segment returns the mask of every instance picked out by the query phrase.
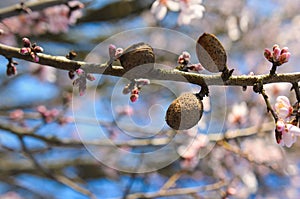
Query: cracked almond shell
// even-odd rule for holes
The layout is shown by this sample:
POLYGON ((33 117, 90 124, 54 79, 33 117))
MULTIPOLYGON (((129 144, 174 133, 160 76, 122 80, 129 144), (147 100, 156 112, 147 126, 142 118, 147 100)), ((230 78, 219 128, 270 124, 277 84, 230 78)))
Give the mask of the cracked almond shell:
POLYGON ((196 125, 198 123, 202 116, 203 110, 203 105, 202 101, 198 98, 197 98, 195 94, 191 93, 184 93, 172 102, 168 108, 168 109, 166 113, 166 121, 168 125, 172 128, 176 130, 184 130, 189 129, 196 125))
POLYGON ((223 46, 220 41, 219 41, 215 35, 208 33, 203 33, 199 38, 197 42, 196 49, 197 56, 199 61, 205 69, 209 71, 214 73, 221 72, 226 68, 227 57, 226 52, 223 46))

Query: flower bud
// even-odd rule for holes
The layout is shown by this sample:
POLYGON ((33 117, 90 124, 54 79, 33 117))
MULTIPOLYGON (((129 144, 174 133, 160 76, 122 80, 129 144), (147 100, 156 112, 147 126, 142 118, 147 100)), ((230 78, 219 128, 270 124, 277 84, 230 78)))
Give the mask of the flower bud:
POLYGON ((29 39, 25 37, 21 40, 23 41, 23 46, 26 47, 30 47, 31 45, 31 43, 29 39))
POLYGON ((94 81, 95 79, 94 75, 90 74, 89 72, 86 77, 89 81, 94 81))
POLYGON ((84 76, 85 75, 85 71, 81 69, 78 69, 75 71, 78 76, 84 76))
POLYGON ((273 57, 271 51, 269 49, 265 49, 264 54, 264 56, 268 61, 272 62, 273 61, 273 57))
POLYGON ((291 54, 292 53, 287 52, 282 54, 281 54, 279 58, 279 62, 282 64, 288 62, 290 58, 291 54))
POLYGON ((136 102, 138 99, 139 95, 137 94, 132 94, 130 97, 131 102, 136 102))
POLYGON ((273 47, 273 60, 274 62, 278 62, 279 60, 280 53, 281 51, 279 47, 277 46, 275 47, 273 47))
POLYGON ((115 59, 116 47, 115 45, 111 44, 109 46, 109 55, 111 59, 115 59))
POLYGON ((7 76, 17 75, 15 74, 17 74, 17 70, 16 66, 12 65, 8 67, 7 68, 6 72, 7 76))
POLYGON ((150 84, 150 80, 149 79, 145 79, 142 78, 134 80, 136 81, 136 83, 137 87, 141 88, 142 86, 149 85, 150 84))
POLYGON ((279 54, 287 53, 288 51, 288 47, 285 47, 281 49, 281 53, 279 54))
POLYGON ((42 53, 43 52, 43 48, 39 46, 36 46, 32 49, 37 53, 42 53))
POLYGON ((29 47, 24 47, 20 49, 20 54, 25 55, 26 55, 30 54, 31 50, 29 47))
POLYGON ((115 54, 115 58, 118 59, 123 53, 123 48, 117 48, 115 54))
POLYGON ((285 127, 285 125, 284 121, 280 120, 278 120, 276 124, 276 130, 280 132, 284 131, 285 127))

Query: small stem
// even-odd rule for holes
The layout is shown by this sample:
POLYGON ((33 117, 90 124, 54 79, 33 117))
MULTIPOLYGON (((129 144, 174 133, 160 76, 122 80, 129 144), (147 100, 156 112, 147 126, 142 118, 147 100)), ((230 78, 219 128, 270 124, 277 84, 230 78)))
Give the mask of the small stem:
POLYGON ((203 100, 203 96, 204 97, 209 95, 209 89, 207 85, 206 84, 205 82, 202 86, 201 84, 201 89, 199 93, 196 94, 197 97, 201 100, 203 100))
POLYGON ((276 73, 277 67, 280 65, 278 63, 274 62, 270 71, 270 76, 276 75, 276 73))
POLYGON ((268 95, 266 94, 264 89, 262 89, 260 93, 263 97, 267 107, 268 112, 272 112, 271 113, 274 119, 275 123, 278 121, 278 116, 273 109, 268 98, 268 95))
POLYGON ((300 94, 299 89, 298 82, 295 82, 291 84, 293 85, 292 89, 294 89, 296 96, 298 104, 300 101, 300 94))

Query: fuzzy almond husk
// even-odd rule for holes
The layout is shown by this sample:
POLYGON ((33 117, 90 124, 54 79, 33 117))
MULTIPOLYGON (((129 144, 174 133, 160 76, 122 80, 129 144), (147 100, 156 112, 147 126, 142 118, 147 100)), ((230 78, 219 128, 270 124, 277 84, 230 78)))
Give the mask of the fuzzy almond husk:
POLYGON ((208 33, 203 33, 199 38, 197 42, 196 49, 197 56, 199 61, 205 69, 211 72, 215 73, 224 71, 227 66, 226 67, 227 57, 226 52, 223 46, 216 36, 212 34, 208 33))
POLYGON ((197 98, 195 94, 191 93, 184 93, 172 102, 169 107, 166 113, 166 121, 168 125, 172 128, 176 130, 184 130, 192 128, 194 126, 198 123, 202 116, 203 110, 203 105, 202 101, 198 98, 197 98))
POLYGON ((134 44, 124 50, 123 54, 121 55, 119 59, 122 67, 128 71, 134 68, 142 68, 142 69, 147 71, 151 70, 154 66, 155 59, 155 55, 153 51, 153 48, 148 44, 142 42, 140 43, 134 44))

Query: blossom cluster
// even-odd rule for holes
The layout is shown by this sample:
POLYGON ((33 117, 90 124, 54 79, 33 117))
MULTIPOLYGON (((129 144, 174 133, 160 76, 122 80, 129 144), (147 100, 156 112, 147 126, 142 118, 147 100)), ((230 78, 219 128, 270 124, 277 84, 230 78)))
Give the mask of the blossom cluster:
POLYGON ((1 25, 0 23, 0 28, 3 32, 0 38, 1 42, 11 45, 15 44, 15 39, 14 34, 17 34, 21 36, 35 35, 39 35, 44 34, 48 32, 50 33, 57 34, 63 32, 68 32, 69 26, 75 24, 78 18, 82 17, 82 11, 81 11, 84 6, 85 5, 78 1, 69 1, 65 4, 50 7, 40 11, 32 11, 16 16, 3 19, 1 25))
POLYGON ((69 75, 70 79, 73 79, 75 76, 75 74, 79 77, 73 81, 73 86, 75 86, 79 88, 79 92, 80 96, 83 96, 85 92, 86 88, 87 81, 85 80, 94 81, 95 79, 95 78, 92 74, 88 73, 81 69, 78 69, 74 71, 69 71, 69 75))
POLYGON ((36 63, 39 62, 39 58, 37 54, 37 53, 41 53, 43 52, 43 48, 39 46, 35 43, 32 44, 30 40, 28 38, 24 38, 22 39, 23 43, 23 47, 20 50, 20 54, 25 55, 30 55, 31 57, 36 63))
POLYGON ((140 91, 143 86, 151 84, 149 83, 151 82, 147 79, 143 79, 141 78, 139 79, 135 79, 130 83, 124 87, 123 92, 123 94, 129 94, 129 93, 131 94, 130 97, 131 102, 136 102, 138 100, 139 94, 140 91))
POLYGON ((123 51, 123 49, 121 48, 117 48, 115 45, 111 44, 109 46, 109 55, 110 59, 108 63, 110 66, 113 62, 114 61, 115 61, 122 55, 123 51))
POLYGON ((200 63, 195 64, 191 64, 190 62, 191 56, 189 52, 185 51, 180 55, 179 56, 177 62, 179 64, 180 64, 176 69, 187 72, 199 72, 205 69, 204 68, 200 63))
POLYGON ((293 112, 293 108, 290 103, 289 99, 285 96, 280 96, 276 98, 275 110, 278 116, 278 120, 276 124, 276 128, 275 130, 277 143, 283 146, 291 147, 293 143, 297 142, 297 136, 300 136, 300 128, 297 127, 292 117, 293 112))
POLYGON ((202 4, 201 6, 202 0, 157 0, 152 4, 151 11, 155 16, 158 20, 160 20, 164 19, 166 15, 168 10, 176 12, 180 12, 179 14, 177 23, 180 25, 186 25, 190 24, 193 19, 201 19, 205 10, 204 6, 202 4))
POLYGON ((272 49, 272 53, 269 49, 265 49, 264 54, 265 58, 270 62, 276 65, 277 66, 279 66, 289 61, 291 54, 288 49, 289 48, 285 47, 281 49, 280 50, 279 45, 275 44, 272 49))

